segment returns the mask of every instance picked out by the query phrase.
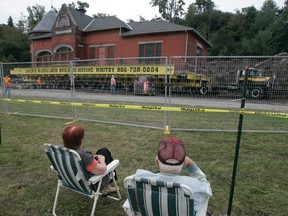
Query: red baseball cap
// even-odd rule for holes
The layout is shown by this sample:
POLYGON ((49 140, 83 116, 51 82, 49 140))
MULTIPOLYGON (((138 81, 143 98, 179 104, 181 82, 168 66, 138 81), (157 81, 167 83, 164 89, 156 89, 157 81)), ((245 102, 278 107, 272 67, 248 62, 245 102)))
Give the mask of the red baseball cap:
POLYGON ((184 143, 181 139, 175 137, 171 137, 169 138, 164 138, 164 139, 160 141, 158 148, 158 158, 161 163, 164 164, 172 166, 181 165, 185 160, 186 155, 184 143), (167 160, 173 159, 177 161, 179 162, 171 162, 167 160))

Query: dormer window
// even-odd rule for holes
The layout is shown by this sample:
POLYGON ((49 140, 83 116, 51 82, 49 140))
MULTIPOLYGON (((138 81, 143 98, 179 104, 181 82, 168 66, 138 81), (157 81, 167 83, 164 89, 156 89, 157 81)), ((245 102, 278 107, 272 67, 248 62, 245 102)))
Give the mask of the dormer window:
POLYGON ((60 17, 59 18, 56 26, 59 28, 64 27, 70 26, 70 22, 68 16, 64 15, 60 17))

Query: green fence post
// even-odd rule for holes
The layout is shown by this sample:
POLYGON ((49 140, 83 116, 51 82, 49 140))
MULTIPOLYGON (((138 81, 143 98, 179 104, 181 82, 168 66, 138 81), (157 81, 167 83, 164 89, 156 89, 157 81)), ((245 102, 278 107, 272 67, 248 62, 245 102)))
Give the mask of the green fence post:
POLYGON ((0 123, 0 146, 2 143, 2 135, 1 122, 0 123))
MULTIPOLYGON (((238 160, 240 147, 241 136, 242 132, 243 118, 243 114, 240 112, 239 116, 239 120, 238 127, 236 144, 234 160, 233 170, 231 182, 230 191, 229 201, 228 206, 227 215, 230 216, 231 216, 232 207, 234 191, 235 186, 235 182, 237 171, 238 160)), ((247 91, 246 93, 247 88, 248 78, 248 69, 246 66, 245 71, 245 73, 243 87, 242 91, 241 108, 241 112, 245 107, 245 106, 247 91)))

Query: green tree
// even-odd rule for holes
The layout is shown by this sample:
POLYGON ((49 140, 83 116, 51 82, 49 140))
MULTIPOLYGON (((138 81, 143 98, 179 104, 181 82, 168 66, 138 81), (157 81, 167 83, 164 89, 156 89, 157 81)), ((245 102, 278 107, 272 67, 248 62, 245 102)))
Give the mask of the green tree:
POLYGON ((210 41, 214 47, 210 49, 210 55, 226 55, 228 56, 239 55, 239 54, 241 50, 241 41, 245 32, 244 23, 244 18, 241 12, 238 10, 231 18, 226 25, 223 26, 220 30, 216 31, 212 34, 211 34, 209 42, 210 41))
POLYGON ((260 55, 258 56, 265 55, 271 55, 275 54, 275 50, 271 45, 272 33, 269 28, 265 30, 262 30, 257 33, 253 38, 245 38, 242 40, 241 49, 241 54, 244 55, 260 55))
POLYGON ((12 18, 10 15, 7 22, 8 26, 13 27, 14 27, 14 23, 12 18))
POLYGON ((7 25, 0 25, 0 45, 1 43, 0 50, 0 61, 7 62, 19 62, 30 61, 29 43, 29 39, 27 34, 23 34, 23 32, 22 31, 15 27, 11 27, 7 25))
POLYGON ((16 23, 16 27, 24 33, 27 33, 28 31, 28 23, 27 16, 25 16, 22 12, 21 15, 17 24, 16 23))
POLYGON ((75 9, 76 9, 76 5, 73 1, 72 3, 70 3, 69 2, 68 7, 75 9))
POLYGON ((162 17, 164 19, 170 22, 175 22, 176 18, 178 18, 184 15, 184 10, 183 5, 184 7, 185 3, 183 0, 151 0, 150 5, 151 3, 152 7, 158 7, 158 10, 162 17))
POLYGON ((86 2, 77 1, 79 11, 80 10, 85 10, 85 12, 88 7, 89 9, 89 4, 86 2))
POLYGON ((278 9, 278 8, 274 1, 272 0, 266 0, 263 4, 263 5, 260 11, 257 13, 256 14, 254 22, 251 25, 251 30, 254 35, 258 31, 264 30, 274 23, 277 17, 278 9))
POLYGON ((101 18, 111 16, 109 14, 101 13, 96 13, 98 14, 93 14, 92 17, 95 18, 101 18))
POLYGON ((187 14, 186 15, 186 19, 188 18, 190 22, 189 25, 191 25, 194 21, 194 24, 197 23, 195 28, 197 28, 200 33, 207 39, 209 39, 210 34, 211 30, 211 22, 212 22, 215 5, 213 1, 209 0, 196 0, 196 2, 189 5, 187 14))
POLYGON ((242 13, 245 21, 243 39, 242 37, 241 55, 273 55, 276 51, 274 46, 272 45, 274 40, 273 35, 273 26, 277 18, 278 10, 279 10, 277 6, 273 0, 266 0, 263 4, 260 11, 257 11, 254 7, 250 7, 245 10, 242 9, 242 13))
POLYGON ((283 52, 287 52, 288 48, 288 39, 287 41, 288 35, 288 0, 287 0, 284 2, 284 6, 280 9, 278 10, 278 14, 279 18, 273 23, 272 28, 273 36, 272 46, 276 49, 278 53, 283 52))
POLYGON ((253 23, 254 23, 258 12, 256 8, 253 6, 248 7, 242 8, 241 13, 243 16, 244 21, 243 25, 244 23, 244 27, 246 30, 246 34, 251 34, 251 32, 249 32, 253 23))
POLYGON ((36 5, 31 7, 29 6, 28 5, 27 9, 29 15, 28 16, 28 24, 27 28, 29 32, 30 31, 41 21, 44 16, 46 12, 45 11, 45 7, 37 4, 36 5))
POLYGON ((208 38, 208 33, 213 34, 213 32, 219 31, 221 28, 227 25, 234 15, 232 13, 219 11, 220 10, 213 10, 211 13, 211 17, 207 16, 207 13, 198 13, 196 8, 192 4, 188 7, 188 11, 186 15, 186 21, 187 25, 192 27, 196 29, 201 35, 206 37, 207 40, 208 38), (210 26, 209 24, 210 21, 210 26))
POLYGON ((288 20, 288 0, 286 0, 284 3, 284 5, 281 11, 281 15, 282 19, 284 19, 288 20))
POLYGON ((198 13, 202 13, 209 12, 215 8, 215 3, 211 0, 196 0, 196 2, 191 4, 197 9, 198 13))
POLYGON ((73 2, 68 4, 68 7, 75 9, 82 10, 86 11, 87 8, 89 8, 89 4, 86 2, 77 1, 77 5, 78 5, 76 8, 76 4, 73 2))

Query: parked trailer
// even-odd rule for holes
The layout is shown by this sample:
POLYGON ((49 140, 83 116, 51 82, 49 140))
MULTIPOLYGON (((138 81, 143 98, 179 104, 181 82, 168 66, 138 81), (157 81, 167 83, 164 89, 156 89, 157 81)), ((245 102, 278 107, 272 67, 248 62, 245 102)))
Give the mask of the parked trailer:
POLYGON ((173 65, 117 65, 105 65, 101 66, 74 66, 72 73, 69 66, 38 67, 20 68, 15 68, 9 72, 23 78, 23 88, 36 88, 36 80, 41 77, 41 87, 51 89, 67 89, 71 87, 71 77, 74 79, 75 89, 110 90, 110 80, 112 75, 115 75, 117 86, 117 91, 133 92, 138 95, 155 95, 158 93, 164 92, 166 86, 171 87, 172 92, 178 91, 187 93, 198 93, 203 95, 207 94, 210 80, 208 77, 202 74, 198 74, 188 71, 175 71, 173 65))

